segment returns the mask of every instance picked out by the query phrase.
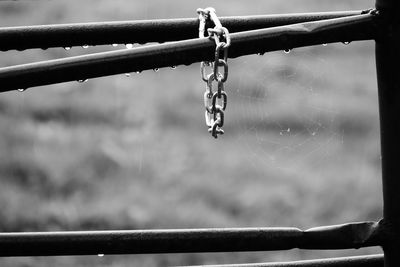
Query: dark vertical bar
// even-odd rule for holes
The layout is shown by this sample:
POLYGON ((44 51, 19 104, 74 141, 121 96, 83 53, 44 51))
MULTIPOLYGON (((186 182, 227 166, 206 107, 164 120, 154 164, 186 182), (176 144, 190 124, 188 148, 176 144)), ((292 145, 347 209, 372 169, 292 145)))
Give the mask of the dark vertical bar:
POLYGON ((400 226, 400 164, 399 160, 400 146, 400 71, 399 67, 400 59, 400 48, 399 17, 398 15, 400 3, 396 0, 376 0, 376 6, 380 14, 381 22, 381 33, 376 42, 376 58, 378 85, 380 115, 382 166, 383 197, 384 205, 384 223, 387 227, 388 238, 383 246, 385 267, 396 267, 400 266, 400 245, 398 235, 398 230, 400 226))

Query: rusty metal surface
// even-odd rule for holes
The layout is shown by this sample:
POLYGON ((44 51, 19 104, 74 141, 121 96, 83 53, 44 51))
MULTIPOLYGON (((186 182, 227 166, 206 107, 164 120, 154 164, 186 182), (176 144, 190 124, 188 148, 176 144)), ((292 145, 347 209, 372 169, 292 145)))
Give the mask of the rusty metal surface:
POLYGON ((0 233, 0 256, 37 256, 70 255, 122 254, 176 253, 199 252, 265 251, 286 250, 295 248, 308 249, 346 249, 380 245, 379 229, 379 222, 362 222, 314 228, 304 231, 297 228, 245 228, 199 229, 164 230, 103 231, 60 232, 0 233))
MULTIPOLYGON (((383 259, 383 255, 367 255, 365 256, 347 257, 324 259, 313 260, 299 261, 289 262, 267 263, 239 264, 225 265, 203 265, 203 267, 383 267, 384 265, 383 259)), ((199 266, 180 266, 183 267, 201 267, 199 266)))
MULTIPOLYGON (((174 41, 186 39, 196 38, 198 34, 198 18, 188 18, 186 19, 172 19, 150 20, 126 21, 87 23, 48 25, 10 27, 0 28, 0 51, 4 51, 16 49, 21 50, 33 48, 67 47, 89 45, 96 45, 136 43, 159 42, 174 41)), ((363 11, 344 11, 340 12, 327 12, 292 14, 222 17, 221 21, 226 28, 227 26, 230 32, 237 32, 285 25, 290 24, 349 16, 360 15, 363 11)))
MULTIPOLYGON (((26 89, 32 87, 70 81, 79 80, 130 72, 137 72, 150 69, 179 65, 183 64, 188 65, 195 62, 211 60, 214 55, 214 42, 206 38, 193 39, 122 50, 54 60, 9 67, 0 69, 0 92, 18 89, 26 89)), ((229 49, 229 57, 237 57, 246 55, 325 43, 375 39, 377 32, 375 25, 376 16, 369 14, 360 15, 341 18, 296 24, 230 34, 232 45, 229 49)))

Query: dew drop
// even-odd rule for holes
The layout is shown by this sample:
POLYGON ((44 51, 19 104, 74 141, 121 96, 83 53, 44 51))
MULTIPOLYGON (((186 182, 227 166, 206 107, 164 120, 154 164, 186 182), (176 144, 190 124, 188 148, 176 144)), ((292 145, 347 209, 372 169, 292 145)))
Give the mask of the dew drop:
POLYGON ((282 136, 285 134, 289 134, 291 132, 291 128, 290 127, 285 130, 281 130, 279 134, 282 136))
POLYGON ((264 52, 259 52, 261 53, 257 53, 257 55, 262 56, 264 55, 264 52))
POLYGON ((344 43, 342 44, 346 45, 350 44, 350 41, 341 42, 344 43))
POLYGON ((291 49, 286 49, 285 48, 284 53, 289 54, 291 51, 291 49))
POLYGON ((81 47, 85 49, 89 48, 89 45, 86 44, 81 47))
POLYGON ((325 44, 322 44, 322 46, 327 46, 327 43, 323 43, 325 44))
POLYGON ((83 83, 88 81, 88 79, 81 79, 77 80, 79 83, 83 83))
POLYGON ((104 257, 104 254, 98 254, 98 257, 104 257))
POLYGON ((126 78, 127 77, 130 77, 132 75, 129 73, 125 73, 126 78))
POLYGON ((69 49, 70 51, 71 47, 64 47, 64 49, 68 51, 69 49))
POLYGON ((19 92, 24 92, 26 90, 23 88, 21 88, 16 90, 19 92))
POLYGON ((111 45, 114 47, 117 47, 118 45, 119 44, 115 43, 111 45))
POLYGON ((132 49, 133 48, 133 44, 132 43, 128 43, 125 45, 127 49, 132 49))
POLYGON ((174 64, 172 67, 171 65, 171 69, 174 69, 172 70, 176 69, 176 67, 174 64))
POLYGON ((159 70, 159 68, 154 68, 153 70, 154 72, 158 72, 159 70))
POLYGON ((143 71, 137 71, 134 73, 139 74, 143 71))

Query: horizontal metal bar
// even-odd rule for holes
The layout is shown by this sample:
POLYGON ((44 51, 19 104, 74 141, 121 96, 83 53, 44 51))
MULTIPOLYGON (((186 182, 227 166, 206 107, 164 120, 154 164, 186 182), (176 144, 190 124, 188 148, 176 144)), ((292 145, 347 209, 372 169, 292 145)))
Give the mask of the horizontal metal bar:
MULTIPOLYGON (((207 38, 197 38, 188 40, 115 51, 54 60, 8 67, 0 69, 0 92, 70 81, 79 80, 130 72, 139 72, 144 70, 185 64, 186 65, 196 62, 213 59, 215 46, 214 41, 207 38)), ((375 27, 375 15, 367 14, 349 17, 296 24, 236 33, 231 34, 231 46, 229 50, 229 57, 233 58, 245 55, 324 43, 373 39, 378 31, 375 27)))
POLYGON ((201 252, 217 252, 286 250, 295 248, 310 249, 346 249, 380 245, 379 236, 376 235, 379 224, 375 222, 363 222, 314 228, 305 231, 295 228, 242 228, 208 229, 164 230, 105 231, 75 232, 42 232, 20 233, 0 233, 0 256, 35 256, 68 255, 122 254, 174 253, 201 252))
MULTIPOLYGON (((3 51, 15 49, 20 50, 35 48, 66 47, 89 45, 103 45, 115 43, 119 44, 176 41, 178 40, 189 39, 198 37, 198 28, 199 23, 197 18, 189 18, 185 19, 172 19, 105 22, 50 25, 25 26, 0 28, 0 50, 3 51)), ((329 12, 271 15, 244 16, 228 17, 222 17, 220 22, 232 32, 246 31, 255 29, 273 27, 297 23, 350 16, 362 14, 363 11, 342 11, 340 12, 329 12)))
MULTIPOLYGON (((202 267, 384 267, 383 255, 379 254, 377 255, 371 255, 350 257, 346 257, 323 259, 311 260, 299 261, 287 262, 265 263, 241 264, 223 265, 202 265, 202 267)), ((188 267, 201 267, 199 266, 185 266, 188 267)))

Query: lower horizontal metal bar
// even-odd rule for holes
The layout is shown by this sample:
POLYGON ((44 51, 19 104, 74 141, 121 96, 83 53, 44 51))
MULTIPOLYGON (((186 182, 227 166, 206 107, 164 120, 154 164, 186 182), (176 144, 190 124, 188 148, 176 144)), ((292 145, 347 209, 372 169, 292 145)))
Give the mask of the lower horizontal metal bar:
MULTIPOLYGON (((48 25, 8 27, 0 28, 0 51, 12 50, 13 49, 21 50, 34 48, 67 47, 89 45, 95 45, 136 43, 159 42, 174 41, 194 38, 198 37, 198 32, 199 22, 197 18, 189 18, 185 19, 169 19, 125 21, 48 25)), ((342 11, 338 12, 327 12, 271 15, 243 16, 227 17, 220 18, 222 24, 232 32, 237 32, 304 22, 343 17, 347 16, 360 15, 364 11, 342 11)))
MULTIPOLYGON (((265 263, 242 264, 222 265, 202 265, 202 267, 383 267, 384 265, 383 255, 380 254, 376 255, 371 255, 351 257, 330 258, 326 259, 311 260, 301 261, 287 262, 265 263)), ((199 266, 185 266, 188 267, 201 267, 199 266)))
POLYGON ((286 250, 295 248, 308 249, 346 249, 380 245, 379 236, 376 235, 379 224, 375 222, 363 222, 314 228, 305 231, 295 228, 242 228, 208 229, 164 230, 103 231, 75 232, 42 232, 20 233, 0 233, 0 256, 37 256, 70 255, 122 254, 176 253, 199 252, 265 251, 286 250))
MULTIPOLYGON (((68 58, 8 67, 0 69, 0 92, 18 89, 26 89, 31 87, 77 80, 83 80, 97 77, 171 66, 175 66, 183 64, 188 65, 195 62, 210 60, 214 58, 215 42, 207 38, 198 38, 182 41, 174 42, 118 51, 107 52, 68 58)), ((245 55, 312 45, 324 43, 374 39, 376 35, 375 15, 366 14, 341 18, 296 24, 271 28, 235 33, 231 34, 231 45, 229 49, 229 57, 233 58, 245 55)))

